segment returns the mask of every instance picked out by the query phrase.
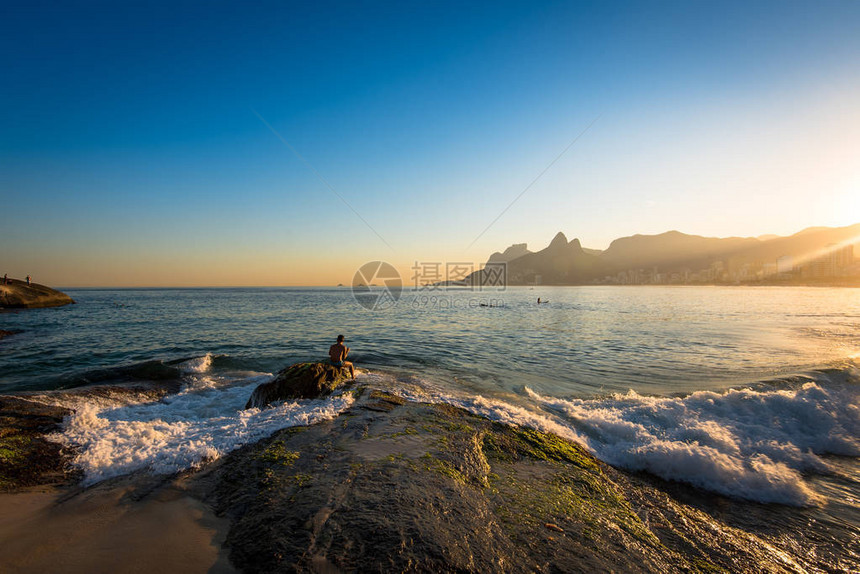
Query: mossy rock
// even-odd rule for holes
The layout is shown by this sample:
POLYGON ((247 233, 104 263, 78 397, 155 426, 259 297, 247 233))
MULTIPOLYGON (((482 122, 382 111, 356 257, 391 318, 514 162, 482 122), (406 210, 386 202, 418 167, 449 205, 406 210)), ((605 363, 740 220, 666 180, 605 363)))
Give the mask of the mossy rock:
POLYGON ((48 406, 17 397, 9 396, 0 396, 0 491, 12 490, 23 487, 62 482, 66 477, 66 457, 61 446, 57 443, 46 440, 44 435, 57 429, 68 411, 59 407, 48 406))
POLYGON ((272 381, 260 385, 255 389, 245 407, 246 409, 253 408, 263 408, 277 401, 295 399, 310 399, 323 397, 329 395, 339 386, 349 379, 349 370, 344 367, 337 367, 325 362, 305 362, 294 364, 280 371, 272 381))

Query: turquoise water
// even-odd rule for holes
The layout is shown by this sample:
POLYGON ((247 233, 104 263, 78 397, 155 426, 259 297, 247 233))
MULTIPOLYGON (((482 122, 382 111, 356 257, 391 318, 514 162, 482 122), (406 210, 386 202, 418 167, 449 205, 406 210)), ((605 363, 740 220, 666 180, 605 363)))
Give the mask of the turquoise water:
POLYGON ((446 402, 499 421, 530 426, 581 442, 602 460, 621 468, 687 484, 709 496, 722 495, 735 502, 715 506, 742 522, 755 515, 754 528, 772 528, 793 545, 817 547, 816 564, 860 565, 860 324, 860 290, 811 288, 631 287, 541 287, 489 292, 455 291, 406 292, 392 309, 371 311, 358 304, 348 289, 67 289, 79 303, 62 308, 0 313, 0 328, 16 333, 0 341, 0 392, 27 392, 36 400, 62 404, 75 410, 54 439, 77 449, 76 463, 89 483, 132 472, 170 473, 197 466, 286 426, 309 424, 335 416, 351 406, 351 395, 285 403, 264 410, 242 408, 255 387, 290 362, 322 358, 338 334, 345 334, 360 382, 421 400, 446 402), (155 379, 174 379, 180 391, 156 402, 136 402, 126 395, 56 392, 93 384, 112 385, 155 379))

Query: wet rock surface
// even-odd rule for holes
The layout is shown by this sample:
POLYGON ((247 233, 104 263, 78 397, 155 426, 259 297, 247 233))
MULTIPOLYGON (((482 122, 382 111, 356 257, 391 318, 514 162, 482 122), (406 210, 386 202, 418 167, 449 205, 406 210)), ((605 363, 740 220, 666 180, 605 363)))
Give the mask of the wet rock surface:
POLYGON ((66 471, 66 457, 59 445, 45 439, 46 434, 58 430, 64 418, 70 411, 61 407, 49 406, 23 398, 10 396, 0 396, 0 492, 27 486, 61 483, 68 479, 66 471))
POLYGON ((280 371, 272 381, 259 385, 252 394, 245 408, 263 408, 276 401, 291 399, 316 398, 328 395, 336 388, 349 379, 349 372, 347 368, 337 367, 324 362, 305 362, 294 364, 280 371))
POLYGON ((64 486, 75 484, 81 477, 81 473, 70 465, 75 453, 57 442, 49 440, 50 435, 61 431, 64 419, 74 411, 74 405, 96 400, 111 402, 118 405, 159 400, 179 388, 161 381, 111 385, 97 385, 61 391, 12 395, 0 395, 0 492, 14 491, 26 487, 47 485, 64 486), (58 406, 59 401, 68 406, 58 406))
POLYGON ((362 390, 353 408, 330 422, 282 430, 270 438, 232 453, 201 479, 204 496, 232 521, 227 539, 232 563, 246 572, 391 571, 446 572, 699 572, 728 571, 799 572, 805 569, 764 540, 715 520, 711 515, 680 503, 644 480, 617 471, 600 462, 577 445, 547 433, 495 423, 447 405, 415 403, 383 392, 362 390))

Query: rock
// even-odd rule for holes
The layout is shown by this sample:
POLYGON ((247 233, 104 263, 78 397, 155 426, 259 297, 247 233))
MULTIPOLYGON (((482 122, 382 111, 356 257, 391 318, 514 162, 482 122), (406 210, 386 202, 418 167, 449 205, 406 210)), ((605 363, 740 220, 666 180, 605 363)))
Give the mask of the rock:
POLYGON ((0 330, 0 339, 10 336, 14 334, 12 331, 2 330, 0 330))
POLYGON ((64 417, 71 413, 68 409, 47 405, 21 397, 0 395, 0 492, 31 486, 61 483, 68 478, 67 467, 68 453, 57 443, 46 440, 45 435, 59 429, 64 417))
POLYGON ((727 526, 598 461, 580 446, 549 433, 495 423, 449 405, 415 403, 385 392, 363 390, 349 410, 335 419, 310 426, 284 429, 258 443, 234 451, 200 483, 205 495, 231 523, 226 543, 232 564, 244 572, 522 572, 784 572, 804 570, 789 566, 769 542, 727 526), (671 508, 671 530, 649 528, 651 520, 671 508))
POLYGON ((61 306, 76 303, 67 294, 42 285, 33 283, 29 285, 24 281, 9 278, 9 284, 3 284, 0 280, 0 308, 40 308, 61 306))
POLYGON ((324 362, 306 362, 294 364, 279 372, 273 381, 259 385, 252 394, 245 408, 263 408, 275 401, 289 399, 316 398, 330 394, 337 387, 348 379, 349 369, 342 367, 336 367, 324 362))

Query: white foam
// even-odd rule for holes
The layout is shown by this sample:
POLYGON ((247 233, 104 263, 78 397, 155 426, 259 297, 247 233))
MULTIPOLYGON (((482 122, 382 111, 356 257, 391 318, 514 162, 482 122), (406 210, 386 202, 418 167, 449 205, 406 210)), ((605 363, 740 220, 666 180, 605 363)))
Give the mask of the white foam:
POLYGON ((602 399, 564 399, 545 397, 526 389, 528 395, 544 407, 563 415, 597 456, 610 464, 633 470, 644 470, 666 479, 682 481, 723 494, 764 502, 774 502, 803 506, 823 502, 804 480, 802 472, 828 472, 828 466, 818 455, 825 454, 860 456, 860 386, 852 383, 827 385, 809 382, 794 390, 767 390, 737 389, 721 393, 700 391, 683 398, 647 397, 634 392, 602 399))
POLYGON ((243 445, 265 438, 277 430, 292 426, 312 424, 335 417, 354 402, 351 395, 334 396, 321 400, 288 401, 271 408, 242 410, 254 388, 270 377, 257 375, 233 386, 197 384, 157 402, 113 407, 95 403, 79 404, 75 413, 67 419, 63 433, 53 435, 52 439, 80 450, 72 463, 84 471, 84 484, 90 484, 109 478, 141 470, 168 474, 199 466, 202 462, 219 457, 243 445))
POLYGON ((548 413, 537 412, 533 409, 515 405, 503 400, 487 398, 480 395, 476 396, 460 396, 439 390, 417 389, 402 387, 396 391, 403 397, 414 401, 444 403, 461 408, 467 411, 494 421, 516 426, 523 426, 554 434, 585 445, 585 441, 576 430, 567 425, 560 423, 548 413))
POLYGON ((206 355, 190 359, 181 363, 177 367, 184 373, 192 373, 201 374, 207 372, 211 366, 213 358, 210 352, 206 354, 206 355))

